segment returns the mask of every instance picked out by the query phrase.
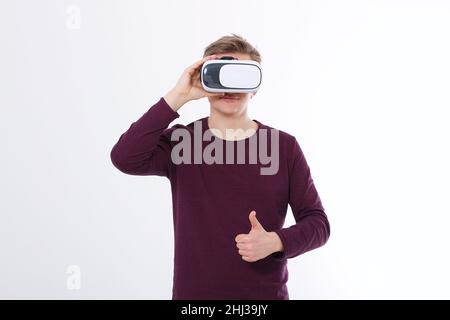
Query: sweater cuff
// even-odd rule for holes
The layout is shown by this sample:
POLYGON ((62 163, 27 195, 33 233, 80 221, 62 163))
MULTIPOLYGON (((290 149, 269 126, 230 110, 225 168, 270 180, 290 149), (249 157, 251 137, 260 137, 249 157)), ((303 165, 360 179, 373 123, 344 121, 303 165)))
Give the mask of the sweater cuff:
POLYGON ((283 229, 279 229, 277 230, 273 230, 279 237, 282 243, 283 247, 283 251, 276 252, 272 253, 273 258, 277 259, 278 260, 286 260, 289 256, 289 249, 286 237, 284 236, 283 229))
POLYGON ((158 106, 159 111, 161 112, 161 116, 162 116, 166 119, 170 119, 169 123, 170 122, 176 118, 177 118, 181 115, 180 114, 172 109, 164 98, 165 97, 161 97, 157 104, 158 106))

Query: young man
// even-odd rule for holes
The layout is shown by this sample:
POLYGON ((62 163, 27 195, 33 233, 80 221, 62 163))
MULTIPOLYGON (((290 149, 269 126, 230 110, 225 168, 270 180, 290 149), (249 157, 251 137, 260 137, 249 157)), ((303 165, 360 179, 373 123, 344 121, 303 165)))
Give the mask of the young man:
POLYGON ((226 56, 236 59, 262 61, 259 52, 240 36, 234 34, 218 39, 205 49, 204 58, 185 69, 175 86, 157 102, 121 136, 111 151, 112 164, 122 172, 133 175, 155 175, 167 177, 171 183, 175 245, 173 286, 172 299, 289 299, 287 284, 288 277, 287 260, 319 247, 327 242, 330 232, 330 226, 305 158, 295 137, 250 118, 247 112, 248 103, 255 93, 208 93, 201 87, 199 72, 204 62, 226 56), (169 124, 179 116, 178 112, 188 101, 207 97, 210 103, 210 115, 186 125, 177 124, 169 128, 169 124), (265 167, 269 153, 279 161, 272 172, 263 174, 261 169, 265 167), (288 204, 292 210, 296 224, 283 229, 288 204), (244 163, 237 161, 239 150, 244 150, 245 160, 265 153, 266 158, 252 162, 248 160, 244 163), (214 154, 215 161, 211 162, 189 160, 198 155, 214 154), (180 136, 184 137, 186 147, 179 153, 180 136), (188 160, 180 163, 179 155, 188 160), (216 147, 211 152, 213 141, 216 147))

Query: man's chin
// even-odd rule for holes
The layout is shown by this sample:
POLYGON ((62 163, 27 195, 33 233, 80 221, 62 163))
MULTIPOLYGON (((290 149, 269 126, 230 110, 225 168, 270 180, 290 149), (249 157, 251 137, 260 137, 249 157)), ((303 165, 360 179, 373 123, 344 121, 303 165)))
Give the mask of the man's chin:
POLYGON ((214 105, 214 108, 222 113, 227 114, 233 114, 240 111, 243 107, 240 103, 231 104, 225 103, 223 103, 219 101, 218 103, 214 105))

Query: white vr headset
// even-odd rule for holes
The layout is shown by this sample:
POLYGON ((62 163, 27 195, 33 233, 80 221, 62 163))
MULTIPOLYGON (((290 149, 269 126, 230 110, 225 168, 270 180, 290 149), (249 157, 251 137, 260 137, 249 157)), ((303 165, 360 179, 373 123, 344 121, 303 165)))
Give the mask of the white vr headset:
POLYGON ((201 82, 204 89, 209 92, 224 92, 245 93, 257 91, 261 83, 262 77, 262 72, 260 64, 258 62, 251 60, 238 60, 233 57, 225 56, 219 59, 206 61, 202 66, 201 71, 201 82))

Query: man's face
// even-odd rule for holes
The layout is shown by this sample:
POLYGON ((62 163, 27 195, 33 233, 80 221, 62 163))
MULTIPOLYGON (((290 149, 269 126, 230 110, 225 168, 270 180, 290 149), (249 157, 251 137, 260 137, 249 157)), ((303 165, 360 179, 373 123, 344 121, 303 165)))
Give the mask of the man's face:
MULTIPOLYGON (((218 96, 208 97, 208 99, 212 108, 223 113, 229 114, 240 113, 245 110, 248 102, 250 98, 256 94, 256 92, 251 93, 223 93, 218 96)), ((217 60, 224 56, 230 56, 235 58, 239 60, 252 60, 250 56, 251 55, 239 53, 232 52, 228 53, 217 54, 217 60)))

